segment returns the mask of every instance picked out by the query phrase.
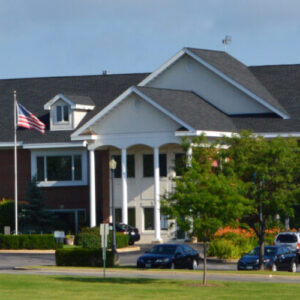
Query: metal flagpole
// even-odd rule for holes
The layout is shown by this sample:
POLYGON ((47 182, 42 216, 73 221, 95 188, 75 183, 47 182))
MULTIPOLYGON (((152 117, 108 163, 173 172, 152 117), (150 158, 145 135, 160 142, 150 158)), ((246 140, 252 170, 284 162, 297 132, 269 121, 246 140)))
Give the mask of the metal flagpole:
POLYGON ((16 91, 14 91, 14 186, 15 206, 15 234, 18 235, 18 192, 17 187, 18 189, 17 168, 17 118, 16 120, 17 112, 17 108, 16 91))

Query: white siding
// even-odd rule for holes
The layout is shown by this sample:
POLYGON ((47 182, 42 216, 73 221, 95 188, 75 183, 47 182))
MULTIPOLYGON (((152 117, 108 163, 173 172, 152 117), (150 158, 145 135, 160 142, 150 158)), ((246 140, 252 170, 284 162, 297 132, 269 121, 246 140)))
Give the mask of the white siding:
POLYGON ((180 126, 180 125, 151 105, 136 95, 130 95, 115 108, 90 127, 91 129, 99 135, 115 134, 146 133, 157 133, 170 132, 174 133, 180 126))
POLYGON ((170 67, 146 85, 150 87, 165 88, 193 91, 223 111, 228 114, 238 114, 261 113, 269 112, 267 108, 264 107, 254 100, 199 63, 189 56, 185 55, 170 67))

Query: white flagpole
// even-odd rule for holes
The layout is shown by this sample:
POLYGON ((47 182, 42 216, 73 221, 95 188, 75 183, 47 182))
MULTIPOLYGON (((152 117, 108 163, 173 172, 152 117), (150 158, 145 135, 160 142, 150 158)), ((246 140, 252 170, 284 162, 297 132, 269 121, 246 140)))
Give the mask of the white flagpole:
POLYGON ((15 234, 18 235, 18 187, 17 168, 17 108, 16 91, 14 91, 14 186, 15 206, 15 234))

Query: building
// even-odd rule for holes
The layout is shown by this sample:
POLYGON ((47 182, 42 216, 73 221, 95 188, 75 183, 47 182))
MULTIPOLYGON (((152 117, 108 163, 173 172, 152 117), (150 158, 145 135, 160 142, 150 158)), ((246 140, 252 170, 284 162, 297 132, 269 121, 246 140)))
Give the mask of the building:
POLYGON ((17 91, 18 101, 42 120, 47 126, 46 135, 30 130, 18 129, 19 194, 22 201, 26 185, 32 176, 36 176, 46 195, 48 208, 71 220, 75 231, 86 222, 91 226, 109 221, 111 212, 109 159, 114 157, 117 162, 114 183, 114 194, 117 218, 138 227, 142 234, 142 241, 168 240, 176 237, 176 228, 169 229, 167 219, 160 214, 160 195, 171 189, 174 165, 184 154, 180 146, 182 136, 191 137, 204 133, 211 139, 249 129, 269 139, 279 135, 300 137, 300 65, 287 65, 248 67, 225 52, 184 48, 152 73, 41 78, 0 80, 0 166, 0 197, 13 198, 13 90, 17 91))

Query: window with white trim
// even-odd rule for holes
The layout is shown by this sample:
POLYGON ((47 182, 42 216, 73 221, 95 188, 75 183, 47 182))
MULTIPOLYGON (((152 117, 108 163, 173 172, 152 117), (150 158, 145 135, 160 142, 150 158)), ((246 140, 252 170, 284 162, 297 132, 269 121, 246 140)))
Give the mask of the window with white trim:
POLYGON ((65 122, 64 123, 70 122, 69 121, 69 107, 66 105, 60 105, 56 106, 56 122, 59 123, 65 122))
POLYGON ((40 186, 56 186, 79 185, 85 185, 87 180, 86 161, 86 153, 81 151, 61 152, 50 151, 48 152, 34 152, 32 155, 32 175, 36 177, 38 182, 40 186))

